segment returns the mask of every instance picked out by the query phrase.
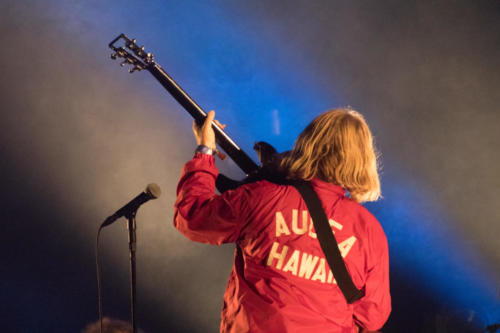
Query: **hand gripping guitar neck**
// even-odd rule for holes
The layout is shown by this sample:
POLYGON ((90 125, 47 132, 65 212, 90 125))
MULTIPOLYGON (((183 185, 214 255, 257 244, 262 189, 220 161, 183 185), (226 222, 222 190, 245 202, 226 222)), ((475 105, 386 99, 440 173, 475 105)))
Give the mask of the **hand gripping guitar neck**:
MULTIPOLYGON (((155 61, 153 54, 145 52, 144 46, 139 47, 136 43, 136 39, 131 39, 123 34, 121 34, 109 43, 109 47, 114 51, 111 57, 113 59, 122 58, 121 66, 130 65, 129 72, 132 73, 136 71, 148 70, 159 82, 174 98, 194 119, 198 125, 203 124, 207 114, 155 61), (123 42, 123 46, 118 46, 119 42, 123 42)), ((215 134, 217 144, 225 151, 244 173, 250 175, 243 182, 233 180, 223 175, 219 176, 216 183, 217 189, 221 192, 235 188, 241 184, 264 178, 260 176, 263 170, 270 169, 269 167, 264 168, 261 166, 270 166, 277 156, 276 151, 271 145, 263 142, 256 143, 254 148, 257 152, 262 163, 260 168, 217 124, 212 123, 215 134)))

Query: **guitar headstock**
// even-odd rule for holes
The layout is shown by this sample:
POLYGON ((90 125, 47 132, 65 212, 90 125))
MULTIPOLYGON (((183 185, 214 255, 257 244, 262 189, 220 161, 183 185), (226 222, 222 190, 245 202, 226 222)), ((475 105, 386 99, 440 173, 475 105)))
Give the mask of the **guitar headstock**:
POLYGON ((123 60, 120 64, 122 67, 128 64, 130 64, 129 72, 132 73, 135 71, 140 71, 151 65, 155 65, 153 54, 145 52, 144 46, 139 47, 136 43, 136 39, 130 39, 122 33, 111 42, 109 43, 109 47, 115 52, 111 54, 111 58, 114 60, 118 58, 123 58, 123 60), (124 46, 120 46, 114 45, 121 40, 124 42, 124 46))

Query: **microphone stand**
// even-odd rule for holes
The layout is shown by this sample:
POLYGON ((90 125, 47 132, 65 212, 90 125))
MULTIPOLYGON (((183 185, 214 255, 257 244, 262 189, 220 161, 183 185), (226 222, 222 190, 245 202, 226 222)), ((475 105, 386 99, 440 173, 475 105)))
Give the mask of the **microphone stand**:
POLYGON ((130 272, 131 278, 130 282, 131 300, 131 318, 133 330, 133 333, 137 333, 136 324, 135 314, 136 296, 136 264, 135 260, 136 244, 136 209, 126 216, 128 221, 127 225, 128 233, 129 246, 130 258, 130 272))
POLYGON ((97 280, 98 292, 99 314, 100 327, 102 332, 102 307, 101 284, 101 276, 99 268, 98 252, 99 248, 99 237, 101 229, 111 224, 119 218, 124 216, 128 221, 127 225, 129 245, 130 259, 130 273, 131 277, 130 282, 131 306, 131 317, 133 333, 137 333, 137 327, 135 311, 136 301, 136 266, 135 262, 136 244, 136 214, 139 207, 147 201, 158 198, 161 194, 161 190, 158 185, 152 183, 147 186, 146 190, 140 194, 105 220, 98 229, 96 247, 96 260, 97 280))

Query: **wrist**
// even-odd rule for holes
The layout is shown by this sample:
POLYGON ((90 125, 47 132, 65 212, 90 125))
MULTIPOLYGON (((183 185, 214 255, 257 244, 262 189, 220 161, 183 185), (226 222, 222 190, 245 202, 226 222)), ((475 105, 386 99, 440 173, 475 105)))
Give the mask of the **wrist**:
POLYGON ((205 145, 201 144, 200 146, 199 144, 195 150, 195 153, 205 154, 208 155, 212 155, 212 157, 215 153, 215 150, 205 145))

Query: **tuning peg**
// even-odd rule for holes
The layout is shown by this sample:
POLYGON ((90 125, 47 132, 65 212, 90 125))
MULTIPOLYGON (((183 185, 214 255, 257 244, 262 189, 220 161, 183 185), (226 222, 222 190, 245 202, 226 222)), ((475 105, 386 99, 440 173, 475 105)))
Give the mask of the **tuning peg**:
POLYGON ((151 53, 147 53, 147 54, 145 58, 146 63, 150 64, 154 62, 154 55, 151 53))
POLYGON ((129 61, 125 60, 121 62, 120 65, 122 67, 124 67, 128 62, 129 61))
POLYGON ((116 60, 117 59, 117 55, 118 54, 114 53, 110 55, 111 59, 116 60))
POLYGON ((135 65, 135 66, 129 69, 129 73, 132 73, 136 71, 142 71, 140 70, 144 69, 144 67, 140 65, 135 65))

